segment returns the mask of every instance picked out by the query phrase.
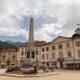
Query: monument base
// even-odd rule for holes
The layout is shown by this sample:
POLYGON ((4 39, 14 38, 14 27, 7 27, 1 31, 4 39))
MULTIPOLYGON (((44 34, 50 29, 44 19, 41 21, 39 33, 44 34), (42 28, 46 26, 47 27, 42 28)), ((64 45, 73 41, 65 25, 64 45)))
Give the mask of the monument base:
POLYGON ((21 65, 35 65, 36 63, 36 51, 34 50, 28 50, 27 49, 26 56, 22 61, 21 59, 21 65))

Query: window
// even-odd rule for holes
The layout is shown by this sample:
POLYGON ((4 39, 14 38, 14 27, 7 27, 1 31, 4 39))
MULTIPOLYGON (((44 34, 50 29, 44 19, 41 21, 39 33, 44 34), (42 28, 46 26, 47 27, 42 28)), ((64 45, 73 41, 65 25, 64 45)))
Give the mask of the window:
POLYGON ((49 47, 46 47, 46 51, 50 50, 49 49, 49 47))
POLYGON ((30 58, 30 52, 27 52, 27 58, 30 58))
POLYGON ((13 54, 12 59, 15 60, 15 55, 14 56, 13 54))
POLYGON ((36 55, 38 55, 38 51, 36 51, 36 55))
POLYGON ((24 57, 21 57, 21 60, 24 60, 24 57))
POLYGON ((47 59, 49 59, 49 55, 47 53, 47 59))
POLYGON ((71 52, 69 50, 68 52, 68 57, 71 58, 72 56, 71 52))
POLYGON ((24 54, 23 50, 21 53, 22 57, 24 54))
POLYGON ((4 60, 6 56, 4 54, 3 59, 4 60))
POLYGON ((25 50, 27 51, 27 47, 25 50))
POLYGON ((52 55, 52 59, 56 58, 55 57, 55 52, 53 52, 52 55))
POLYGON ((31 58, 35 58, 35 52, 32 51, 31 58))
POLYGON ((55 50, 55 46, 52 46, 52 50, 55 50))
POLYGON ((22 52, 24 49, 25 48, 22 48, 22 52))
POLYGON ((38 49, 37 47, 36 50, 38 49))
POLYGON ((45 58, 45 55, 43 53, 42 55, 42 60, 46 59, 45 58))
POLYGON ((43 53, 44 52, 44 48, 42 48, 43 53))
POLYGON ((62 49, 62 45, 58 45, 58 48, 61 49, 62 49))
POLYGON ((10 53, 8 53, 9 55, 10 57, 10 53))
POLYGON ((68 43, 66 44, 67 48, 70 48, 70 44, 68 43))
POLYGON ((59 58, 63 58, 63 52, 59 52, 59 58))
POLYGON ((78 56, 80 59, 80 50, 78 50, 78 56))
POLYGON ((21 63, 24 59, 24 57, 21 57, 21 63))

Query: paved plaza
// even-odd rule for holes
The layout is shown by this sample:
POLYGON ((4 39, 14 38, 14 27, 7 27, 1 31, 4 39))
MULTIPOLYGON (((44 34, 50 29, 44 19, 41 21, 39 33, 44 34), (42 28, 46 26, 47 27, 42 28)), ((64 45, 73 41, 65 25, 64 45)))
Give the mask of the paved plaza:
MULTIPOLYGON (((44 77, 33 77, 21 78, 17 77, 5 76, 1 76, 0 74, 0 80, 80 80, 80 71, 68 71, 64 70, 66 71, 62 70, 57 71, 58 73, 58 74, 46 76, 44 77)), ((0 69, 0 73, 3 73, 4 71, 4 69, 0 69)))

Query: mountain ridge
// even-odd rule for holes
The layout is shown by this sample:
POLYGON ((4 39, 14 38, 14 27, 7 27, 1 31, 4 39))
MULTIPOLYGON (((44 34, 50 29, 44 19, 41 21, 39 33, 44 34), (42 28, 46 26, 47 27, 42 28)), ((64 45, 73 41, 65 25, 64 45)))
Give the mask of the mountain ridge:
POLYGON ((0 39, 0 50, 11 48, 12 49, 13 48, 17 48, 24 43, 18 42, 6 41, 1 41, 0 39))

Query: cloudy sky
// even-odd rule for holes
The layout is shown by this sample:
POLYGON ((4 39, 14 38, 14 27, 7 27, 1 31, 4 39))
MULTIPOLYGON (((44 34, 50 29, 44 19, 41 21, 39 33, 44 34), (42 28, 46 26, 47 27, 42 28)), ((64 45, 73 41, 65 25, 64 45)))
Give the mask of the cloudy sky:
POLYGON ((74 30, 78 27, 77 24, 80 24, 80 0, 0 0, 0 40, 7 41, 5 40, 18 41, 24 42, 28 40, 28 32, 30 16, 33 16, 34 17, 35 29, 35 40, 43 40, 50 41, 54 39, 55 37, 60 36, 71 36, 74 32, 74 30))

